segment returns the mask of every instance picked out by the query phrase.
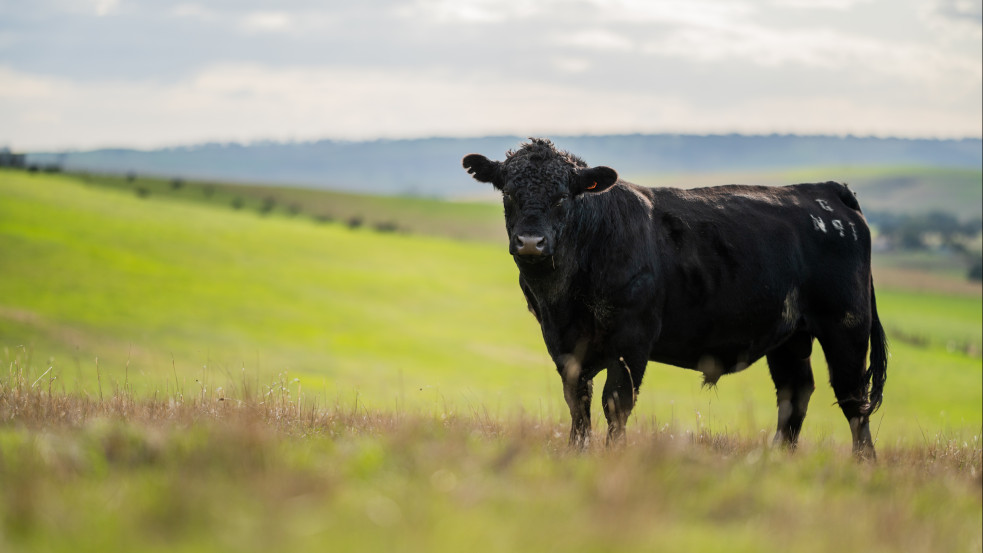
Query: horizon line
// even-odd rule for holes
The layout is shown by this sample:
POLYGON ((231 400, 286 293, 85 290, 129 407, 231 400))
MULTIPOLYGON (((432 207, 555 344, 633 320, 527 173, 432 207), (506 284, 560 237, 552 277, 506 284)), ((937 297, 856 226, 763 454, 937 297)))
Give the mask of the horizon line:
MULTIPOLYGON (((290 139, 254 139, 246 141, 234 140, 225 141, 209 140, 151 147, 123 146, 119 145, 84 148, 70 147, 66 148, 18 150, 8 145, 0 145, 0 150, 6 150, 12 153, 35 154, 60 154, 87 153, 101 151, 123 151, 146 152, 177 150, 186 150, 205 147, 241 147, 245 148, 266 145, 297 145, 326 143, 341 144, 363 144, 387 142, 413 142, 433 140, 450 140, 527 139, 521 134, 462 135, 434 135, 414 137, 382 137, 358 139, 330 138, 290 139)), ((716 132, 701 133, 697 132, 622 132, 624 133, 539 134, 540 137, 567 139, 572 138, 607 138, 648 136, 657 137, 719 138, 724 137, 759 138, 852 139, 862 140, 954 142, 972 141, 983 142, 983 136, 946 137, 877 135, 873 134, 862 135, 851 133, 834 134, 828 133, 807 134, 780 132, 762 133, 716 132)))

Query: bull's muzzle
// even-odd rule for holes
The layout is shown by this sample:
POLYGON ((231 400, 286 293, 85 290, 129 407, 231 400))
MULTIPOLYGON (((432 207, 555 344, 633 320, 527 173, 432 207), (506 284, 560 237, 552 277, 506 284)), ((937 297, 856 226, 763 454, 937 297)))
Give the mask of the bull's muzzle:
POLYGON ((548 255, 551 253, 548 248, 548 243, 545 237, 532 235, 516 235, 513 239, 512 247, 514 255, 529 256, 537 256, 548 255))

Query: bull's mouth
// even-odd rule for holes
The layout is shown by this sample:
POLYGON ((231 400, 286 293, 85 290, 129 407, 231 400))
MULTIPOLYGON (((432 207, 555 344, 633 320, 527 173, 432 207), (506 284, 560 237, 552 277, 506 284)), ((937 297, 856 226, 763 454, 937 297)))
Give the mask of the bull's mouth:
POLYGON ((530 267, 545 268, 555 268, 555 261, 553 255, 531 254, 512 254, 513 257, 517 265, 530 267))
POLYGON ((536 262, 552 258, 552 255, 546 255, 538 253, 514 253, 512 254, 516 259, 520 259, 525 261, 536 262))

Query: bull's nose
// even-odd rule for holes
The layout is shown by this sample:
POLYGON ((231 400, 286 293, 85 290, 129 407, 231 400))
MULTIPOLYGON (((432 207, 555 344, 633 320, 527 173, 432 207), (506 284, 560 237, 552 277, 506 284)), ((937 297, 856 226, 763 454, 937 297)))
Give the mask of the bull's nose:
POLYGON ((546 248, 546 239, 542 236, 529 236, 517 235, 515 238, 516 255, 543 255, 546 248))

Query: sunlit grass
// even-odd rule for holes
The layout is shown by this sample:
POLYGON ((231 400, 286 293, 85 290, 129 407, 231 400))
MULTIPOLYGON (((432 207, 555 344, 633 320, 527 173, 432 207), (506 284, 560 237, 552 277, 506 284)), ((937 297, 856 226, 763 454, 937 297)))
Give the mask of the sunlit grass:
POLYGON ((965 551, 979 548, 981 445, 979 435, 934 434, 923 444, 881 448, 877 464, 855 462, 846 445, 825 439, 791 453, 771 447, 766 436, 743 437, 709 428, 694 432, 667 423, 657 427, 643 421, 629 430, 626 445, 608 449, 596 442, 583 454, 566 449, 564 423, 552 417, 514 415, 503 419, 435 410, 417 413, 364 409, 354 404, 325 406, 295 397, 286 381, 252 384, 247 379, 223 383, 223 391, 141 398, 119 389, 99 398, 47 391, 48 376, 32 381, 10 372, 0 378, 0 547, 6 551, 217 551, 321 550, 482 551, 716 550, 739 551, 965 551))

